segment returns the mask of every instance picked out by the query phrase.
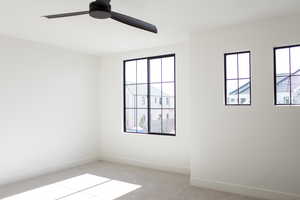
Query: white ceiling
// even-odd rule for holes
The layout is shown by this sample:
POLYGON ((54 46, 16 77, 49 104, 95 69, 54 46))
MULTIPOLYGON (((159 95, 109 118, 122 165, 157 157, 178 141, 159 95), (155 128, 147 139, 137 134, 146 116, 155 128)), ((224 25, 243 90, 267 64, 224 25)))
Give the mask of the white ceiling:
POLYGON ((48 14, 54 14, 64 12, 70 12, 88 10, 89 0, 32 0, 10 1, 1 1, 0 12, 0 34, 3 34, 25 39, 56 45, 67 48, 92 54, 100 54, 148 48, 175 43, 186 40, 191 31, 210 29, 228 25, 257 20, 271 17, 287 15, 300 13, 300 0, 180 0, 112 0, 112 10, 120 12, 150 22, 158 26, 159 32, 157 35, 143 31, 121 24, 110 19, 104 20, 97 20, 92 18, 87 15, 53 20, 49 20, 39 17, 48 14))

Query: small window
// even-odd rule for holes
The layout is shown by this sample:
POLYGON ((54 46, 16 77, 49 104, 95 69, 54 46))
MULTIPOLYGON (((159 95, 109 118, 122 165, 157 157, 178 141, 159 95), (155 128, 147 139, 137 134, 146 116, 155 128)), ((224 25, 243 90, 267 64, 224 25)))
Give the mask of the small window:
POLYGON ((124 132, 131 133, 167 135, 175 135, 176 129, 175 86, 175 55, 165 55, 167 56, 150 57, 148 58, 136 59, 124 61, 124 132))
POLYGON ((274 62, 275 79, 274 83, 275 93, 275 105, 300 105, 300 45, 296 45, 294 46, 282 47, 274 48, 274 58, 275 64, 274 62))
POLYGON ((231 53, 225 54, 225 105, 251 105, 251 68, 250 51, 243 52, 231 53))
POLYGON ((169 97, 166 97, 166 105, 168 106, 170 104, 169 99, 169 97))
POLYGON ((146 103, 146 101, 144 100, 146 100, 144 96, 142 96, 142 105, 145 105, 146 103))
POLYGON ((159 101, 160 107, 162 104, 162 98, 160 96, 159 101))

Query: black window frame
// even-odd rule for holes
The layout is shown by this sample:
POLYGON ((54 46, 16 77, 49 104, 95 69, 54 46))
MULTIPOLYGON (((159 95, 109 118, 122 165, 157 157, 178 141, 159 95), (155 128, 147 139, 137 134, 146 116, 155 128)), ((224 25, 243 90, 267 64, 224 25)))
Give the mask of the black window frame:
POLYGON ((247 51, 242 51, 226 53, 224 55, 224 86, 225 106, 251 106, 252 104, 252 74, 251 55, 251 51, 249 50, 247 51), (242 80, 247 80, 245 79, 249 79, 250 88, 249 89, 250 103, 248 104, 240 104, 239 93, 238 91, 238 103, 236 104, 229 104, 227 101, 227 81, 230 80, 237 80, 238 84, 238 90, 239 88, 239 81, 242 80), (239 68, 238 55, 241 54, 246 54, 244 53, 249 53, 249 78, 239 78, 239 68), (237 68, 238 72, 237 77, 236 79, 227 79, 227 62, 226 57, 229 55, 237 55, 237 68))
POLYGON ((292 83, 291 78, 296 76, 300 77, 300 75, 292 75, 291 70, 291 48, 296 47, 300 47, 300 44, 295 44, 297 45, 291 45, 275 47, 273 49, 273 55, 274 73, 274 105, 277 106, 300 106, 300 104, 293 104, 292 101, 292 83), (289 73, 288 77, 290 81, 289 84, 290 88, 289 95, 289 104, 281 104, 277 103, 277 77, 281 77, 276 75, 278 74, 277 73, 276 68, 277 68, 276 63, 276 50, 281 49, 286 49, 288 48, 289 50, 289 73))
MULTIPOLYGON (((177 54, 173 53, 172 54, 168 54, 156 56, 144 57, 131 59, 123 60, 123 133, 126 134, 148 135, 172 136, 176 136, 177 134, 176 119, 176 55, 177 54), (174 133, 162 133, 150 132, 151 128, 151 114, 150 110, 155 108, 150 108, 150 85, 154 83, 150 83, 150 60, 155 59, 160 59, 167 58, 169 57, 174 57, 174 81, 170 81, 164 82, 161 79, 161 82, 154 82, 157 83, 161 83, 159 84, 168 83, 174 83, 174 108, 156 108, 158 109, 165 110, 163 109, 170 110, 174 110, 174 133), (138 61, 141 60, 147 60, 147 91, 147 109, 147 114, 148 132, 145 133, 141 132, 133 132, 127 131, 126 122, 126 86, 129 84, 126 84, 126 62, 134 61, 138 61)), ((162 122, 163 120, 163 115, 162 117, 162 122)))

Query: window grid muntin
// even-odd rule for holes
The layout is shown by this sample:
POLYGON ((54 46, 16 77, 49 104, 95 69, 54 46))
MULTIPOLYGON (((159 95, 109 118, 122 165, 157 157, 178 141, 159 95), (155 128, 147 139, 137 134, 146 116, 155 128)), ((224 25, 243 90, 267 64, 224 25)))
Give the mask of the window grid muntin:
POLYGON ((252 89, 251 70, 251 52, 249 51, 240 51, 242 52, 225 53, 224 56, 224 70, 225 94, 225 105, 228 106, 250 106, 252 103, 252 89), (248 54, 249 58, 249 77, 247 78, 240 78, 239 69, 240 69, 239 62, 239 55, 241 54, 248 54), (227 56, 231 56, 229 55, 236 55, 237 59, 237 78, 227 78, 227 56), (227 95, 227 81, 237 81, 237 89, 238 93, 237 96, 237 102, 236 104, 232 104, 228 102, 227 95), (242 80, 249 80, 249 103, 247 104, 241 104, 240 101, 240 87, 239 87, 241 79, 242 80))
MULTIPOLYGON (((142 134, 157 135, 172 136, 176 136, 176 58, 175 54, 169 54, 167 55, 158 56, 152 57, 142 58, 127 60, 124 61, 123 68, 123 77, 124 83, 123 81, 124 88, 123 93, 124 91, 124 102, 123 100, 124 106, 124 132, 127 133, 135 133, 142 134), (151 108, 151 100, 150 95, 151 91, 150 85, 153 84, 160 84, 161 86, 161 97, 162 95, 162 87, 164 83, 173 83, 174 85, 174 108, 163 108, 163 101, 160 108, 151 108), (127 131, 126 124, 126 110, 128 110, 129 109, 133 109, 137 110, 142 109, 147 109, 148 117, 147 115, 148 123, 148 131, 147 133, 135 132, 127 131), (136 89, 138 85, 145 85, 147 84, 148 86, 147 95, 147 99, 148 103, 147 108, 127 108, 126 105, 126 98, 125 100, 126 92, 126 86, 131 85, 136 85, 136 89), (163 133, 163 131, 160 133, 151 132, 151 109, 156 110, 161 110, 161 129, 163 129, 163 114, 163 110, 170 110, 174 111, 174 133, 163 133), (144 60, 142 59, 147 59, 147 83, 135 83, 127 84, 126 81, 126 63, 132 61, 136 61, 136 69, 137 71, 137 61, 140 60, 144 60), (162 60, 163 58, 167 58, 170 57, 174 57, 174 76, 173 81, 163 81, 162 78, 163 77, 162 70, 162 60), (161 82, 150 82, 150 60, 152 59, 160 59, 161 63, 161 82)), ((136 76, 137 76, 137 72, 136 71, 136 76)), ((136 78, 137 81, 137 77, 136 78)))

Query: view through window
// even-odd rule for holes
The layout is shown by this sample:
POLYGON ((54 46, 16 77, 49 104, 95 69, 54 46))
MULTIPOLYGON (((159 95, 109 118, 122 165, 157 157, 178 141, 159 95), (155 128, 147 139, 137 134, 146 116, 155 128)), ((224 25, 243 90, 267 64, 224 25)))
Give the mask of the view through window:
POLYGON ((124 131, 131 133, 157 134, 162 135, 175 135, 175 131, 176 127, 175 122, 176 117, 175 94, 175 56, 173 53, 172 55, 168 55, 138 59, 124 61, 124 131))
POLYGON ((251 76, 250 55, 250 51, 245 51, 247 52, 243 52, 231 53, 225 54, 225 105, 251 105, 251 76))
POLYGON ((300 105, 300 45, 296 46, 280 47, 274 49, 275 71, 275 80, 274 84, 275 92, 275 105, 300 105))

